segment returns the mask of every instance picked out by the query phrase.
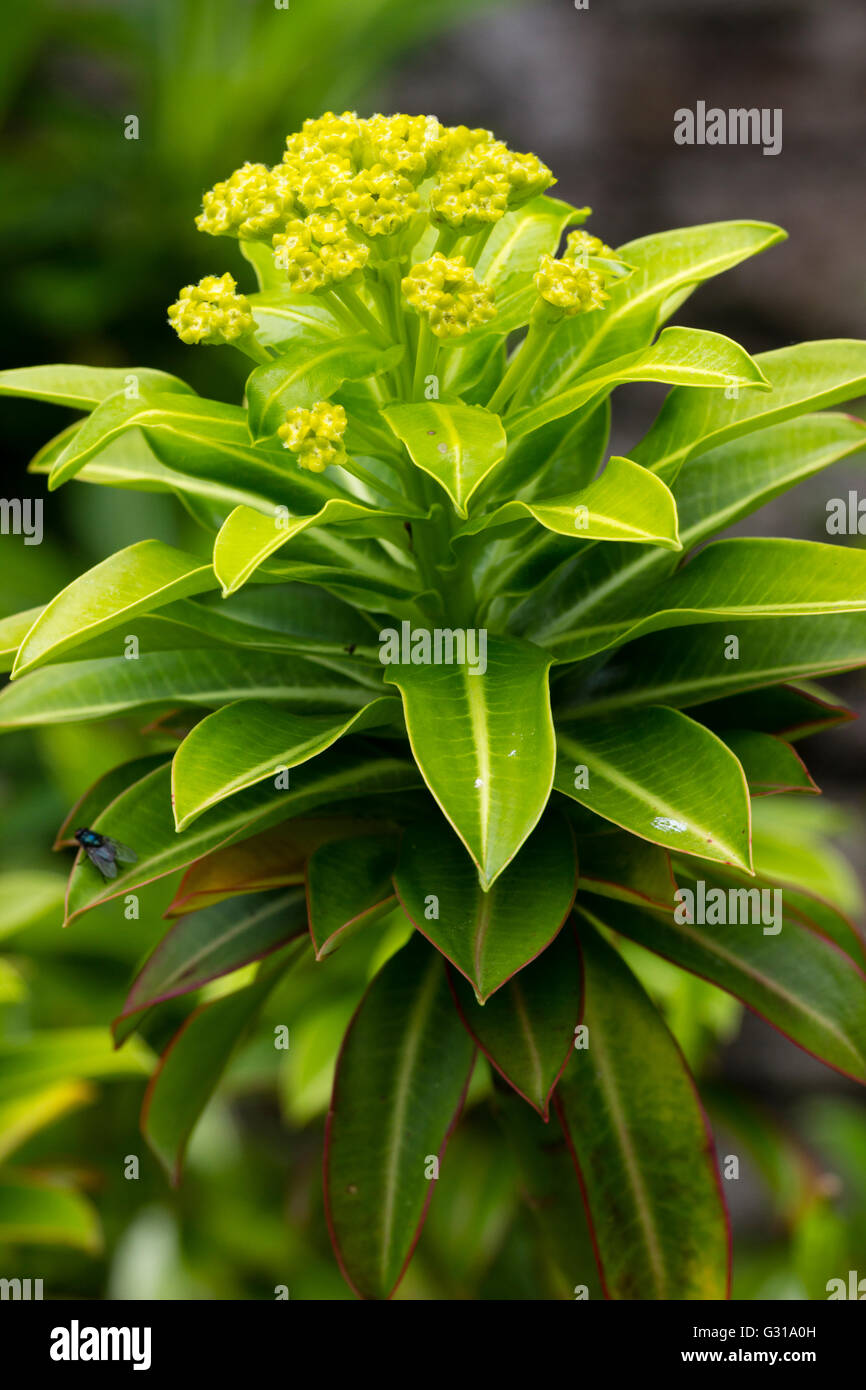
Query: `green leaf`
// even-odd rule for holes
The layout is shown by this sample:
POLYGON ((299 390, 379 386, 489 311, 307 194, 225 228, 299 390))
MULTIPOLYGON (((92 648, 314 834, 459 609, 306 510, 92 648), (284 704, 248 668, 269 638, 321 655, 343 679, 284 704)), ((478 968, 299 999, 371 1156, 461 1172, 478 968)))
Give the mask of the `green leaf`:
POLYGON ((730 1265, 727 1220, 708 1127, 693 1082, 681 1054, 656 1009, 617 953, 592 929, 590 914, 582 914, 580 933, 585 975, 585 1021, 589 1045, 576 1051, 559 1084, 554 1099, 585 1193, 606 1297, 619 1300, 698 1300, 727 1298, 730 1265))
POLYGON ((215 806, 181 836, 175 830, 171 804, 170 769, 168 765, 144 777, 115 799, 95 821, 91 828, 131 846, 138 856, 137 863, 123 867, 116 879, 105 881, 85 856, 79 855, 71 875, 67 897, 67 923, 86 911, 184 867, 215 849, 331 802, 340 808, 347 798, 374 796, 417 786, 415 769, 404 760, 384 755, 375 756, 360 742, 349 747, 327 752, 296 773, 291 790, 279 791, 268 785, 255 787, 215 806))
POLYGON ((312 851, 306 866, 306 882, 310 932, 317 960, 322 960, 358 930, 370 924, 395 906, 396 900, 391 880, 396 858, 395 836, 379 836, 368 833, 344 839, 331 839, 312 851))
POLYGON ((866 390, 866 343, 856 340, 832 339, 800 344, 757 355, 755 360, 773 388, 767 393, 748 392, 735 399, 702 390, 672 390, 649 432, 631 452, 635 460, 671 482, 688 457, 719 447, 723 442, 799 415, 857 397, 866 390))
POLYGON ((430 821, 406 829, 394 881, 400 903, 410 920, 468 980, 481 1004, 547 947, 556 936, 573 904, 578 879, 573 837, 567 823, 555 813, 545 818, 520 852, 491 888, 484 892, 463 847, 443 821, 430 821))
POLYGON ((556 1292, 564 1300, 573 1301, 582 1289, 586 1298, 602 1300, 604 1295, 600 1281, 585 1208, 579 1186, 574 1180, 574 1171, 568 1147, 558 1122, 548 1126, 510 1089, 499 1083, 495 1086, 493 1108, 509 1146, 517 1158, 521 1176, 522 1195, 540 1234, 544 1251, 553 1266, 556 1292))
POLYGON ((586 212, 549 195, 542 195, 531 200, 520 208, 507 213, 494 226, 477 261, 476 277, 495 289, 510 282, 520 275, 531 279, 538 269, 539 260, 543 254, 555 254, 564 231, 570 226, 578 226, 586 220, 586 212))
MULTIPOLYGON (((521 1097, 547 1121, 550 1097, 573 1049, 575 1031, 581 1020, 583 998, 581 959, 573 929, 567 926, 539 956, 512 978, 481 1006, 464 980, 453 972, 451 977, 460 1013, 468 1030, 490 1062, 521 1097)), ((500 923, 494 907, 493 930, 497 933, 500 923)))
POLYGON ((661 324, 681 305, 699 284, 786 239, 785 231, 771 224, 746 220, 710 223, 652 234, 629 242, 617 249, 617 255, 633 269, 628 279, 609 287, 609 300, 602 313, 575 316, 558 324, 545 358, 540 384, 547 393, 560 388, 568 379, 650 341, 661 324))
POLYGON ((180 918, 163 937, 136 976, 114 1026, 160 1002, 195 991, 208 982, 229 974, 285 945, 291 940, 306 933, 307 923, 305 895, 301 887, 278 892, 241 896, 180 918))
MULTIPOLYGON (((866 609, 866 552, 852 548, 794 539, 739 537, 712 542, 664 583, 652 589, 640 604, 625 605, 617 598, 607 607, 600 605, 589 622, 583 597, 533 626, 529 635, 561 661, 575 661, 658 630, 726 618, 730 624, 765 618, 818 614, 855 613, 866 609)), ((737 633, 744 646, 748 633, 737 633)))
MULTIPOLYGON (((137 428, 129 428, 107 443, 76 472, 77 481, 135 491, 175 494, 189 507, 207 507, 227 512, 239 505, 261 505, 262 499, 257 493, 233 486, 229 478, 220 483, 204 475, 200 477, 177 471, 159 460, 141 430, 137 428)), ((79 431, 80 425, 58 437, 59 448, 54 451, 44 450, 31 461, 28 471, 37 474, 48 474, 68 441, 79 431)))
POLYGON ((265 244, 243 241, 239 243, 244 256, 251 250, 263 252, 265 257, 271 261, 271 269, 275 271, 275 280, 261 291, 248 296, 257 328, 257 338, 262 344, 282 349, 298 340, 311 343, 337 338, 344 332, 343 325, 324 307, 320 297, 299 295, 285 289, 284 271, 274 268, 272 252, 265 244))
POLYGON ((392 431, 405 445, 414 463, 436 481, 447 492, 459 514, 465 517, 468 501, 482 481, 504 457, 506 448, 505 432, 500 417, 478 406, 430 401, 411 404, 397 404, 386 407, 381 413, 392 431))
POLYGON ((61 653, 134 617, 183 597, 215 587, 216 582, 211 565, 196 557, 155 540, 144 540, 114 554, 74 580, 47 605, 22 642, 13 670, 13 679, 25 671, 53 661, 61 653))
POLYGON ((367 702, 360 710, 348 716, 304 715, 258 700, 241 700, 223 707, 199 722, 181 743, 172 761, 172 796, 176 826, 180 832, 207 810, 223 800, 314 758, 349 733, 392 722, 400 713, 400 702, 390 696, 367 702))
POLYGON ((580 887, 582 892, 669 909, 675 887, 669 852, 654 844, 636 838, 629 832, 612 831, 603 820, 597 823, 604 826, 604 833, 580 835, 580 887))
POLYGON ((828 413, 804 415, 760 430, 754 434, 732 440, 689 460, 681 469, 674 488, 684 546, 690 547, 736 522, 794 486, 836 462, 866 447, 866 422, 847 415, 828 413))
POLYGON ((517 411, 506 419, 508 438, 512 441, 576 410, 621 384, 646 381, 668 383, 690 391, 700 387, 717 392, 721 389, 756 387, 767 389, 768 384, 757 364, 740 345, 725 336, 705 330, 675 327, 664 329, 655 342, 645 349, 629 352, 620 358, 583 376, 566 391, 517 411))
POLYGON ((328 399, 345 381, 368 377, 390 369, 399 362, 405 352, 405 345, 397 344, 383 349, 367 332, 353 336, 320 340, 314 347, 302 338, 291 342, 278 358, 255 369, 248 380, 246 391, 248 402, 250 434, 254 441, 274 435, 285 420, 286 411, 297 406, 310 407, 319 401, 328 399))
POLYGON ((440 957, 417 935, 375 976, 345 1037, 338 1064, 326 1134, 325 1191, 329 1230, 344 1275, 360 1298, 389 1298, 406 1269, 435 1186, 428 1167, 431 1154, 441 1159, 464 1098, 476 1050, 458 1018, 440 957))
POLYGON ((97 1094, 96 1088, 86 1082, 75 1079, 55 1083, 16 1098, 0 1102, 0 1160, 4 1160, 37 1133, 73 1111, 93 1102, 97 1094))
POLYGON ((90 1203, 77 1193, 49 1181, 7 1171, 0 1181, 0 1241, 4 1246, 31 1245, 68 1246, 96 1256, 102 1248, 102 1236, 98 1215, 90 1203))
POLYGON ((32 1032, 24 1038, 0 1043, 0 1103, 30 1095, 47 1087, 72 1079, 96 1079, 145 1075, 150 1069, 151 1053, 142 1043, 136 1043, 122 1055, 114 1051, 108 1031, 102 1027, 76 1029, 51 1028, 32 1032))
POLYGON ((757 796, 796 791, 818 793, 819 789, 809 774, 804 763, 790 744, 769 734, 752 730, 729 730, 722 735, 724 743, 729 747, 743 767, 751 795, 757 796))
POLYGON ((306 866, 309 856, 321 845, 331 840, 375 831, 382 823, 345 816, 334 815, 321 818, 290 820, 239 842, 217 849, 194 861, 187 870, 175 895, 163 916, 172 917, 191 912, 231 896, 304 883, 306 866))
POLYGON ((555 752, 547 674, 551 659, 535 647, 509 639, 489 637, 486 650, 486 669, 464 665, 400 666, 396 674, 385 673, 385 680, 400 688, 412 751, 429 789, 476 862, 483 887, 489 888, 530 834, 545 807, 552 783, 555 752))
POLYGON ((737 759, 718 737, 676 710, 652 707, 605 718, 580 721, 560 726, 556 732, 560 753, 555 781, 556 789, 635 835, 660 845, 711 860, 751 869, 749 797, 745 777, 737 759))
POLYGON ((727 660, 724 655, 731 624, 720 623, 689 629, 687 640, 672 644, 668 637, 652 636, 630 646, 615 668, 607 669, 603 681, 589 687, 569 705, 568 714, 581 717, 649 703, 663 703, 676 707, 687 707, 786 680, 846 670, 866 664, 866 617, 860 614, 839 614, 821 617, 792 617, 749 622, 740 635, 739 660, 727 660))
POLYGON ((226 520, 216 539, 213 556, 213 567, 226 595, 236 592, 265 560, 309 527, 319 527, 344 522, 367 522, 372 534, 386 534, 388 523, 422 515, 419 509, 408 502, 399 510, 342 498, 331 498, 313 515, 287 516, 285 508, 272 510, 269 514, 262 510, 244 506, 236 508, 226 520))
POLYGON ((0 372, 0 395, 10 395, 29 398, 87 411, 93 409, 109 396, 128 389, 195 394, 190 386, 170 374, 150 368, 103 367, 57 364, 10 369, 0 372))
POLYGON ((140 654, 136 660, 115 657, 64 663, 32 672, 0 692, 0 729, 114 717, 128 711, 183 705, 217 707, 245 697, 288 703, 299 709, 355 709, 368 702, 370 692, 337 671, 294 654, 203 648, 140 654))
POLYGON ((304 514, 317 512, 335 492, 333 485, 287 465, 286 453, 281 446, 265 447, 250 443, 246 412, 239 407, 189 395, 156 392, 129 401, 120 393, 105 400, 86 420, 56 460, 49 475, 49 490, 57 488, 129 430, 140 429, 157 459, 171 469, 207 480, 208 489, 220 484, 289 507, 291 511, 304 514))
POLYGON ((378 622, 362 617, 356 609, 314 586, 296 583, 268 585, 258 584, 229 599, 212 597, 194 605, 172 605, 170 616, 185 616, 192 609, 191 621, 234 645, 249 645, 265 648, 272 644, 274 649, 293 650, 344 650, 349 646, 368 646, 371 654, 378 657, 378 622))
POLYGON ((748 727, 752 730, 782 736, 790 743, 851 720, 855 715, 846 706, 832 702, 818 686, 783 684, 705 703, 692 709, 692 717, 717 731, 736 730, 748 727))
MULTIPOLYGON (((493 496, 509 500, 515 495, 528 500, 588 486, 595 477, 609 452, 611 412, 610 398, 605 398, 591 411, 578 413, 573 417, 562 417, 510 445, 505 461, 492 476, 489 491, 493 496)), ((481 491, 485 498, 489 488, 485 484, 481 491)))
MULTIPOLYGON (((732 994, 808 1052, 857 1081, 866 1082, 866 980, 861 969, 835 943, 784 911, 784 893, 781 889, 783 921, 780 931, 771 925, 769 935, 760 921, 731 921, 718 925, 676 920, 690 907, 689 900, 681 897, 676 913, 663 914, 624 903, 608 904, 597 912, 606 926, 732 994)), ((722 888, 726 917, 752 916, 755 908, 773 907, 772 898, 759 901, 759 889, 751 888, 752 905, 748 912, 741 907, 742 895, 750 890, 738 886, 731 890, 722 888), (730 890, 740 895, 733 912, 728 911, 730 890)), ((677 874, 680 890, 697 894, 697 880, 680 869, 677 874)), ((715 886, 714 878, 705 882, 705 893, 715 886)), ((691 915, 697 916, 698 901, 694 898, 691 915)))
POLYGON ((161 752, 141 756, 121 764, 105 773, 92 784, 71 808, 59 828, 52 849, 57 850, 67 847, 77 847, 73 831, 80 826, 87 826, 119 795, 134 783, 157 768, 167 766, 168 754, 161 752))
POLYGON ((568 495, 529 502, 516 499, 470 521, 455 534, 455 541, 529 516, 548 529, 579 541, 587 539, 650 543, 676 550, 681 548, 677 530, 677 512, 673 497, 667 488, 654 486, 661 480, 624 457, 612 457, 601 476, 581 490, 568 495))
MULTIPOLYGON (((845 415, 811 414, 760 430, 752 436, 733 440, 687 461, 673 486, 682 545, 686 550, 753 512, 799 482, 862 448, 866 439, 866 423, 845 415)), ((595 547, 569 561, 567 550, 562 553, 563 564, 551 574, 549 565, 539 571, 523 560, 510 564, 518 584, 509 583, 509 574, 501 564, 492 570, 500 592, 519 591, 523 571, 535 582, 540 575, 541 585, 524 606, 519 631, 533 614, 560 606, 560 595, 565 595, 582 625, 595 615, 619 611, 644 602, 648 590, 674 568, 673 558, 658 551, 623 549, 618 554, 607 548, 607 554, 595 547)))
MULTIPOLYGON (((835 944, 862 969, 866 963, 866 942, 851 920, 836 906, 810 889, 797 888, 792 884, 788 873, 779 874, 779 865, 771 862, 766 868, 763 864, 755 877, 746 876, 735 870, 713 870, 713 883, 726 888, 782 888, 785 923, 789 919, 801 923, 814 932, 835 944)), ((826 862, 826 847, 812 835, 809 840, 804 834, 800 843, 794 842, 789 846, 791 855, 801 867, 811 854, 832 874, 835 864, 826 862)), ((692 865, 676 869, 686 886, 692 886, 692 865)), ((755 862, 762 856, 763 846, 760 842, 760 834, 755 834, 755 862)), ((670 893, 667 901, 661 904, 662 911, 670 912, 670 893)))
POLYGON ((11 670, 18 650, 25 637, 44 610, 41 605, 0 619, 0 671, 5 672, 11 670))
POLYGON ((49 916, 55 920, 62 909, 64 893, 64 878, 52 871, 36 869, 23 869, 5 871, 0 878, 0 939, 9 937, 38 923, 49 916))
POLYGON ((266 1000, 286 969, 294 963, 306 946, 306 942, 295 942, 265 965, 251 984, 202 1006, 193 1012, 170 1043, 152 1076, 144 1098, 140 1122, 145 1139, 166 1170, 174 1187, 179 1185, 186 1149, 193 1130, 216 1087, 231 1057, 254 1022, 266 1000))

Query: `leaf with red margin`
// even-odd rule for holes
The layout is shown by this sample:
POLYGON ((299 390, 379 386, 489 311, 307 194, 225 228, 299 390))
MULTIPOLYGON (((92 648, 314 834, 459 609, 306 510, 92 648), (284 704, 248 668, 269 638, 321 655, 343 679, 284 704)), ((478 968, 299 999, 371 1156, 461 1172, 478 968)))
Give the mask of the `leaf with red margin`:
MULTIPOLYGON (((791 886, 783 881, 762 875, 750 877, 732 869, 713 869, 713 882, 726 888, 781 888, 784 907, 784 918, 804 925, 818 935, 834 943, 862 969, 866 963, 866 948, 862 937, 852 921, 837 908, 816 894, 791 886)), ((674 863, 674 873, 683 886, 693 887, 694 869, 692 865, 674 863)), ((663 910, 671 911, 668 904, 663 910)))
POLYGON ((797 792, 820 794, 820 789, 810 775, 802 759, 791 744, 776 736, 748 729, 730 729, 719 736, 738 759, 746 776, 749 792, 752 797, 797 792))
POLYGON ((241 897, 180 918, 163 937, 136 976, 120 1014, 113 1024, 114 1036, 118 1037, 118 1025, 159 1003, 193 991, 271 953, 307 931, 305 895, 300 888, 291 888, 285 891, 241 897))
POLYGON ((306 888, 310 934, 317 960, 322 960, 359 929, 374 922, 396 905, 396 898, 391 881, 397 852, 395 835, 384 836, 372 834, 368 826, 367 834, 326 842, 313 851, 306 865, 306 888))
POLYGON ((584 959, 588 1047, 576 1050, 556 1090, 554 1103, 570 1148, 587 1208, 606 1298, 620 1300, 685 1300, 724 1299, 729 1296, 730 1244, 727 1216, 707 1122, 686 1064, 662 1018, 617 952, 595 930, 584 912, 578 929, 584 959))
POLYGON ((291 819, 259 834, 217 850, 195 861, 187 870, 172 901, 163 915, 171 917, 197 910, 236 895, 303 883, 306 863, 310 854, 323 843, 368 830, 371 824, 348 817, 291 819))
POLYGON ((862 932, 851 919, 837 907, 819 895, 800 888, 783 885, 786 912, 837 944, 862 968, 866 965, 866 943, 862 932))
POLYGON ((124 866, 115 879, 103 880, 98 870, 79 852, 68 882, 65 926, 86 911, 185 867, 211 851, 327 804, 343 806, 347 798, 399 791, 419 784, 417 771, 409 761, 385 754, 358 740, 328 751, 296 770, 291 789, 279 790, 267 783, 240 793, 203 814, 195 824, 181 835, 175 830, 170 799, 170 765, 156 769, 115 798, 90 827, 130 846, 138 856, 137 862, 124 866))
POLYGON ((545 1124, 505 1083, 495 1079, 492 1109, 518 1162, 523 1197, 537 1225, 543 1247, 554 1267, 551 1273, 555 1296, 571 1301, 583 1287, 589 1300, 604 1298, 585 1207, 579 1185, 575 1182, 572 1159, 559 1122, 545 1124))
POLYGON ((385 1299, 392 1295, 408 1265, 424 1221, 435 1184, 428 1172, 429 1156, 438 1155, 440 1161, 463 1104, 476 1052, 456 1013, 441 958, 415 933, 408 944, 389 960, 369 986, 345 1036, 339 1056, 326 1132, 324 1172, 326 1214, 332 1241, 343 1276, 360 1298, 385 1299))
MULTIPOLYGON (((606 926, 735 996, 807 1052, 852 1079, 866 1083, 866 975, 837 944, 786 914, 779 934, 765 934, 762 925, 748 922, 706 925, 677 921, 673 913, 664 914, 623 903, 608 904, 603 910, 599 902, 597 913, 606 926)), ((677 867, 679 887, 695 890, 696 880, 677 867)), ((708 890, 715 883, 706 879, 708 890)))
POLYGON ((579 836, 580 878, 581 890, 601 896, 657 906, 670 911, 676 886, 669 851, 623 831, 579 836))
POLYGON ((718 733, 728 729, 744 728, 784 737, 789 742, 813 735, 857 718, 855 712, 834 700, 831 694, 815 683, 784 683, 692 706, 690 716, 718 733))
POLYGON ((431 820, 406 828, 394 883, 401 906, 418 930, 469 980, 481 1004, 545 949, 558 933, 573 904, 577 886, 577 865, 571 828, 558 812, 548 812, 530 838, 486 894, 482 891, 474 865, 460 841, 443 819, 431 820))
POLYGON ((141 1130, 149 1145, 168 1173, 172 1186, 179 1186, 186 1148, 194 1128, 213 1093, 232 1055, 278 981, 307 947, 305 939, 290 944, 279 955, 265 962, 253 983, 197 1009, 188 1017, 163 1054, 146 1089, 140 1117, 141 1130))
POLYGON ((582 969, 579 945, 573 926, 569 923, 545 951, 501 988, 484 1006, 479 1005, 466 981, 449 966, 449 980, 461 1018, 472 1037, 505 1081, 547 1122, 550 1097, 573 1049, 575 1031, 581 1020, 583 1001, 582 969))

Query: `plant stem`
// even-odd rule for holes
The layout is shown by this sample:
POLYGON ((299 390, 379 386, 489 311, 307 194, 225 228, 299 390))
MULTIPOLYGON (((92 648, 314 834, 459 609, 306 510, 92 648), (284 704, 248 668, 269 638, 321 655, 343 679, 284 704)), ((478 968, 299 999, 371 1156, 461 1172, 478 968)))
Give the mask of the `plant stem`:
POLYGON ((361 481, 371 490, 389 498, 403 510, 407 499, 387 484, 383 482, 352 457, 343 467, 352 475, 361 481))
POLYGON ((545 329, 531 322, 526 336, 512 358, 500 383, 488 402, 487 409, 499 413, 510 400, 515 403, 512 398, 523 392, 531 382, 533 369, 547 344, 549 335, 545 329))
POLYGON ((381 323, 363 302, 355 289, 348 285, 342 285, 333 289, 334 296, 340 301, 359 327, 370 333, 379 346, 385 347, 390 345, 389 338, 381 323))
POLYGON ((435 374, 436 361, 438 354, 439 346, 426 319, 421 319, 419 323, 418 341, 417 345, 411 399, 417 401, 423 398, 426 380, 429 375, 435 374))

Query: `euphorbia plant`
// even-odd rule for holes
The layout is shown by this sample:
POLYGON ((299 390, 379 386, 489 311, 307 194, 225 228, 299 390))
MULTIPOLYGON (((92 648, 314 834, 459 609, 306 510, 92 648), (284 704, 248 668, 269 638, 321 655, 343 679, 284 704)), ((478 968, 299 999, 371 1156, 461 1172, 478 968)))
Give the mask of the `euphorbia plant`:
POLYGON ((830 1067, 866 1079, 866 1000, 861 939, 839 911, 806 890, 780 836, 751 844, 751 797, 814 788, 793 741, 844 717, 808 679, 866 662, 866 554, 842 545, 769 538, 705 541, 787 489, 864 446, 864 423, 823 409, 859 394, 866 383, 866 343, 823 341, 753 356, 721 334, 662 325, 701 282, 783 239, 775 226, 740 220, 651 235, 614 250, 580 227, 590 213, 550 197, 551 171, 480 130, 442 127, 435 118, 344 115, 307 121, 274 168, 249 163, 205 195, 200 230, 236 237, 259 282, 247 296, 226 273, 183 288, 168 317, 186 343, 230 345, 253 361, 243 404, 204 399, 161 371, 48 366, 5 373, 2 389, 86 411, 34 461, 52 489, 68 479, 177 494, 214 542, 204 557, 146 539, 95 566, 47 605, 1 625, 14 680, 0 698, 3 727, 145 712, 189 725, 171 761, 158 753, 106 775, 84 797, 57 838, 65 846, 80 825, 129 844, 138 859, 107 878, 80 853, 70 877, 66 920, 182 869, 169 930, 135 979, 115 1032, 120 1042, 163 1002, 259 960, 254 978, 193 1012, 156 1069, 142 1111, 146 1137, 176 1178, 188 1137, 229 1056, 287 970, 311 950, 322 964, 348 937, 404 922, 404 934, 361 998, 340 1050, 326 1135, 325 1184, 329 1226, 344 1275, 362 1296, 389 1296, 405 1269, 422 1223, 479 1048, 497 1073, 489 1092, 569 1286, 618 1298, 724 1298, 729 1275, 725 1206, 703 1112, 682 1054, 638 979, 634 942, 733 994, 830 1067), (613 388, 643 380, 672 386, 655 423, 626 457, 607 457, 613 388), (767 906, 785 878, 783 919, 767 906))

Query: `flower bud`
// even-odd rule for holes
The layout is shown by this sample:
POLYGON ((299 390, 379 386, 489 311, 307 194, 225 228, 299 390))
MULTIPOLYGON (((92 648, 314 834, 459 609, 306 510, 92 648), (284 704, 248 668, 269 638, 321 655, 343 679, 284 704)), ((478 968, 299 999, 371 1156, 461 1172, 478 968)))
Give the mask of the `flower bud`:
POLYGON ((362 269, 369 255, 369 248, 350 237, 345 221, 331 214, 313 214, 302 221, 298 219, 291 221, 284 232, 275 234, 273 241, 276 264, 286 271, 290 288, 297 293, 314 293, 346 281, 362 269))
POLYGON ((605 286, 612 280, 628 275, 631 269, 618 257, 616 252, 597 237, 583 230, 576 230, 568 235, 562 258, 558 260, 548 255, 543 256, 534 280, 540 296, 549 305, 568 316, 603 308, 609 298, 605 286))
POLYGON ((366 166, 381 163, 416 184, 433 172, 446 142, 446 132, 436 117, 399 115, 387 116, 377 114, 362 123, 363 131, 363 161, 366 166))
POLYGON ((268 239, 292 212, 294 203, 293 191, 280 166, 271 171, 265 165, 248 163, 204 195, 202 213, 195 219, 198 229, 212 235, 231 235, 245 239, 268 239))
POLYGON ((556 181, 551 172, 534 154, 520 154, 510 150, 504 142, 495 140, 490 131, 458 127, 449 131, 440 165, 439 178, 430 195, 431 216, 434 221, 443 222, 464 234, 470 234, 499 219, 508 211, 542 192, 556 181))
POLYGON ((332 202, 346 220, 368 236, 389 236, 403 229, 418 210, 420 200, 409 179, 379 162, 370 168, 361 170, 333 194, 332 202))
POLYGON ((564 259, 558 260, 549 255, 543 255, 539 270, 533 279, 540 296, 549 304, 564 311, 569 316, 603 307, 608 298, 604 290, 604 281, 599 273, 564 259))
POLYGON ((328 401, 319 401, 312 408, 298 407, 287 410, 285 423, 279 427, 278 432, 284 447, 296 454, 299 467, 318 474, 330 465, 344 464, 346 457, 343 439, 347 425, 346 413, 342 406, 328 401))
POLYGON ((437 252, 429 260, 415 265, 402 281, 403 294, 408 303, 427 320, 433 333, 440 338, 457 337, 489 321, 496 313, 493 291, 477 281, 471 268, 462 256, 448 258, 437 252))
POLYGON ((237 285, 231 274, 225 273, 222 277, 206 276, 195 285, 188 285, 180 291, 178 300, 168 308, 168 320, 182 341, 188 344, 210 344, 235 343, 240 339, 254 335, 256 325, 248 299, 243 295, 236 293, 237 285))
POLYGON ((360 152, 361 130, 365 122, 358 119, 356 112, 346 111, 338 116, 329 111, 320 117, 304 120, 301 131, 287 136, 285 159, 303 164, 307 160, 324 156, 337 156, 352 163, 356 160, 360 152))

